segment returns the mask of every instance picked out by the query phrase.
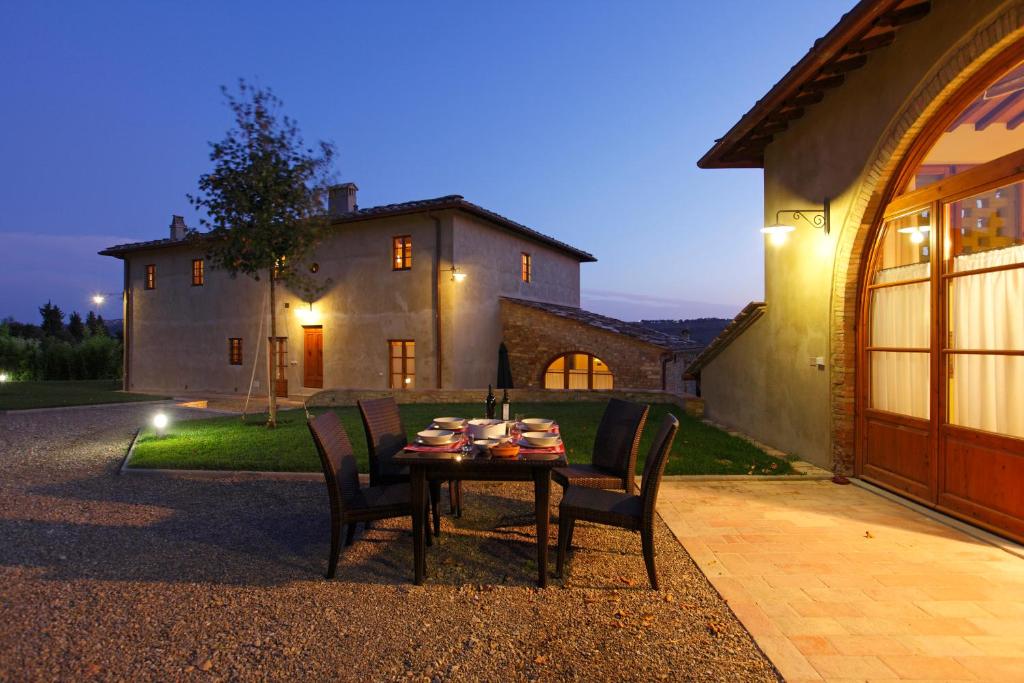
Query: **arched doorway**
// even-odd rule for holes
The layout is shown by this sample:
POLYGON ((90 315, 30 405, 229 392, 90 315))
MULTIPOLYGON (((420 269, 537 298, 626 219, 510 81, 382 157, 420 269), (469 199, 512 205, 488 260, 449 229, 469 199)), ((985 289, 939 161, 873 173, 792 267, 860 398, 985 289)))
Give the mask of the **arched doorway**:
POLYGON ((1018 45, 1011 61, 1007 52, 937 113, 908 154, 892 200, 885 207, 862 275, 858 354, 859 364, 857 474, 929 505, 1015 537, 1024 538, 1024 368, 1024 69, 1018 45))

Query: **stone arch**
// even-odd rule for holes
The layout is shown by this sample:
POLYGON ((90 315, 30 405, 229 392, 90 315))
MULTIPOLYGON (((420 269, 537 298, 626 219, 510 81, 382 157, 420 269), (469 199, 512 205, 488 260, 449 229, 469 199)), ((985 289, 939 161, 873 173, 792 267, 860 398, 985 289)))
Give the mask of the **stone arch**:
POLYGON ((857 348, 856 328, 858 317, 862 271, 883 210, 894 192, 899 176, 907 164, 908 154, 920 136, 927 133, 927 126, 968 80, 1014 44, 1024 39, 1024 0, 1009 3, 971 31, 940 60, 925 77, 893 118, 872 153, 838 236, 833 267, 830 314, 831 432, 832 466, 836 473, 853 474, 855 454, 857 380, 856 364, 857 348))

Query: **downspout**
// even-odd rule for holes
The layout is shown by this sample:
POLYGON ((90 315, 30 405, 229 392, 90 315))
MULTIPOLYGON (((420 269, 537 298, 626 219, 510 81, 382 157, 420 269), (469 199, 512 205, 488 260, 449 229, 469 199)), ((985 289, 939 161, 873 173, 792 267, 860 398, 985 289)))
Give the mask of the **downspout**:
POLYGON ((442 372, 443 366, 441 306, 440 293, 440 283, 441 269, 440 265, 442 228, 440 219, 428 211, 427 215, 435 224, 435 253, 433 263, 433 272, 432 301, 434 316, 435 365, 436 389, 442 389, 442 372))
POLYGON ((123 267, 122 325, 123 355, 122 363, 123 383, 123 391, 129 391, 131 386, 130 375, 130 334, 132 319, 132 308, 129 272, 129 261, 125 257, 123 267))
POLYGON ((671 353, 663 353, 661 361, 661 388, 662 392, 667 391, 667 364, 671 356, 671 353))

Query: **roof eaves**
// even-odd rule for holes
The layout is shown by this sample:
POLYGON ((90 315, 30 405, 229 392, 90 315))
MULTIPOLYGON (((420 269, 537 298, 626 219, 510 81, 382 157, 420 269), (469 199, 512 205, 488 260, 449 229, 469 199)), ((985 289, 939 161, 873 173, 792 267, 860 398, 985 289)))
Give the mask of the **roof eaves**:
POLYGON ((749 302, 706 348, 686 368, 685 373, 697 373, 704 367, 755 322, 765 314, 767 307, 766 302, 749 302))

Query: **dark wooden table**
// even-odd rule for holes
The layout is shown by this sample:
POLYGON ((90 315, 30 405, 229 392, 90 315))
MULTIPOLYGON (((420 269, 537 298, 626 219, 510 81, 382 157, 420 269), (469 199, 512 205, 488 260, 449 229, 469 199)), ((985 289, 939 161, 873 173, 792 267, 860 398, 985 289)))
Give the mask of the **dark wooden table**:
POLYGON ((477 454, 463 459, 457 459, 454 453, 415 452, 406 450, 396 455, 392 461, 397 465, 406 465, 410 467, 414 558, 414 581, 416 585, 422 584, 426 570, 425 550, 426 516, 425 512, 427 480, 515 481, 534 481, 538 561, 538 586, 547 587, 547 571, 551 469, 567 465, 566 455, 523 455, 506 459, 477 454))

